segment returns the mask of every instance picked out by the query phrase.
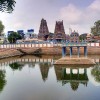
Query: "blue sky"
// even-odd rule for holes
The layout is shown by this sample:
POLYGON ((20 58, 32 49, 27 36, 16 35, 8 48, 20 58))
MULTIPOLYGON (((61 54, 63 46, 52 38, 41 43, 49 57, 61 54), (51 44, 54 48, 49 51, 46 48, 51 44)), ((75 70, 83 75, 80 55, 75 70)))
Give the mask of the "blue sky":
POLYGON ((69 27, 72 28, 73 32, 75 30, 79 32, 80 34, 85 33, 90 33, 90 29, 93 25, 96 20, 100 20, 100 8, 99 3, 100 5, 100 0, 16 0, 16 3, 14 12, 10 14, 6 13, 4 13, 0 12, 0 18, 5 26, 5 28, 4 32, 6 32, 10 30, 14 30, 15 31, 19 29, 24 29, 25 31, 28 29, 33 28, 35 31, 35 33, 38 33, 41 19, 43 18, 47 20, 48 27, 50 32, 54 32, 55 24, 55 22, 59 20, 63 20, 64 21, 64 25, 66 34, 69 34, 69 27))

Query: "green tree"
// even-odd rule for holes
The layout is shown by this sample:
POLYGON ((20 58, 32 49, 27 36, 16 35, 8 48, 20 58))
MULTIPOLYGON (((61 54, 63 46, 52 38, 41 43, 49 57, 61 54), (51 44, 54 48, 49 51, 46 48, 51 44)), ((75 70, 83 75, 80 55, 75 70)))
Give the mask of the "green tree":
POLYGON ((97 82, 100 82, 100 68, 97 64, 91 71, 91 73, 94 77, 97 82))
POLYGON ((15 42, 19 39, 22 39, 21 35, 20 35, 16 32, 12 32, 12 34, 11 32, 9 36, 8 34, 8 41, 11 43, 17 43, 15 42))
POLYGON ((2 21, 0 21, 0 37, 4 29, 4 24, 3 26, 2 21))
POLYGON ((96 36, 96 35, 99 36, 100 36, 100 20, 99 20, 95 22, 93 27, 91 29, 91 33, 96 36))
POLYGON ((0 92, 1 92, 6 84, 5 75, 5 71, 4 70, 0 70, 0 92))
POLYGON ((23 65, 18 63, 19 62, 15 62, 11 64, 8 65, 12 68, 10 69, 17 70, 21 70, 23 67, 23 65))
POLYGON ((87 33, 83 33, 85 34, 81 34, 79 37, 79 38, 81 41, 86 39, 87 33))
POLYGON ((14 9, 16 1, 15 3, 15 0, 0 0, 0 11, 5 12, 11 13, 14 9))

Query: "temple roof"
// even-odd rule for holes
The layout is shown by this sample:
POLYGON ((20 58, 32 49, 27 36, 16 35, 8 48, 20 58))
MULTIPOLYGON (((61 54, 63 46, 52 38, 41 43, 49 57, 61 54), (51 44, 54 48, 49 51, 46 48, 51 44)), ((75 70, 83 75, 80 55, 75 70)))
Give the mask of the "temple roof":
POLYGON ((78 35, 79 37, 79 33, 74 31, 74 32, 71 33, 70 36, 74 34, 74 35, 78 35))

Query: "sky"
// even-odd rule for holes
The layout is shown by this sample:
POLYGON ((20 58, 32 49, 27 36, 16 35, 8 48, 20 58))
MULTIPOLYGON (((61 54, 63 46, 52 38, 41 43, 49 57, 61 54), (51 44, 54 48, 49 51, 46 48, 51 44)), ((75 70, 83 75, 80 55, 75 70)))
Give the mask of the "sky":
POLYGON ((43 18, 47 20, 47 24, 50 32, 54 32, 55 26, 55 22, 58 21, 63 20, 64 24, 64 26, 66 34, 69 34, 69 28, 71 28, 73 32, 74 30, 77 31, 78 31, 79 34, 86 33, 90 33, 90 29, 94 24, 95 21, 100 20, 100 0, 16 0, 16 4, 13 12, 9 14, 9 13, 0 12, 0 19, 3 23, 5 27, 5 28, 4 32, 11 31, 24 30, 26 33, 27 29, 34 29, 35 33, 39 34, 38 33, 41 19, 43 18))

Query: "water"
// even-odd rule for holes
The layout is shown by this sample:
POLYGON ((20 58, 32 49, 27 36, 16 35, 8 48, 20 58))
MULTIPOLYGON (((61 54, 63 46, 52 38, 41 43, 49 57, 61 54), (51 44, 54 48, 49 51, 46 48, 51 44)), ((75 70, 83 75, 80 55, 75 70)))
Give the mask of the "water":
POLYGON ((80 68, 70 68, 70 66, 66 66, 66 68, 65 68, 62 66, 54 66, 53 64, 54 60, 58 59, 57 57, 49 56, 40 57, 40 58, 32 56, 27 56, 23 57, 17 57, 1 60, 0 61, 0 100, 100 100, 100 63, 99 65, 100 58, 99 56, 97 57, 92 56, 91 58, 94 59, 97 63, 95 66, 85 67, 80 66, 80 68))

